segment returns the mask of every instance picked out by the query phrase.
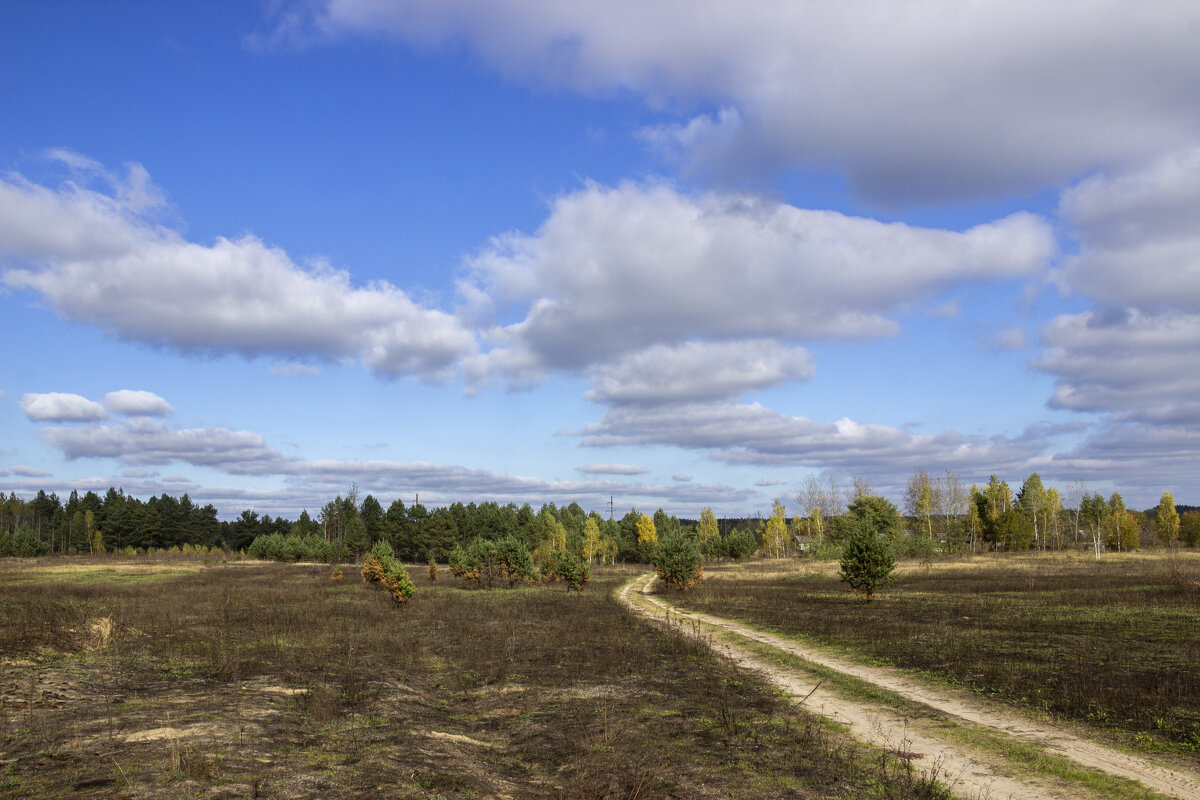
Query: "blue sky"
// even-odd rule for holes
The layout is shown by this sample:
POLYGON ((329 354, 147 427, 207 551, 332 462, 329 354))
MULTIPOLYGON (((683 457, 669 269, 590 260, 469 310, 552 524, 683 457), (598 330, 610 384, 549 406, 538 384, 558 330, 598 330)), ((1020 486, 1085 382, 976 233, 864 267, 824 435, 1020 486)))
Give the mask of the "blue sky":
POLYGON ((1077 480, 1146 508, 1168 489, 1184 504, 1200 497, 1200 52, 1200 13, 1191 2, 982 2, 965 11, 944 1, 817 3, 635 2, 276 0, 268 3, 9 2, 0 14, 0 491, 124 488, 137 496, 185 492, 233 517, 244 508, 293 517, 355 484, 383 500, 580 502, 587 509, 664 508, 681 516, 763 513, 812 475, 846 484, 857 474, 896 500, 915 469, 951 470, 969 485, 996 473, 1016 487, 1032 471, 1060 489, 1077 480))

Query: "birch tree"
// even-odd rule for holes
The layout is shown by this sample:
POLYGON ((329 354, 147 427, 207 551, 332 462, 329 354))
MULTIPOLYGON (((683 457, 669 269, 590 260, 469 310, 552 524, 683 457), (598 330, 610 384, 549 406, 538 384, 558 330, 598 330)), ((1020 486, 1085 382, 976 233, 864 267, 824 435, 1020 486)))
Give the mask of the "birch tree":
POLYGON ((1039 474, 1035 472, 1028 476, 1024 482, 1017 496, 1017 505, 1032 521, 1035 546, 1039 545, 1044 534, 1044 511, 1046 503, 1046 493, 1039 474))
POLYGON ((582 556, 585 563, 592 564, 600 553, 601 548, 600 533, 599 526, 595 517, 590 515, 585 519, 582 541, 582 556))
POLYGON ((1071 536, 1072 542, 1077 544, 1079 532, 1082 528, 1082 520, 1083 502, 1087 495, 1085 480, 1080 480, 1068 483, 1066 489, 1065 504, 1073 519, 1073 530, 1071 536))
POLYGON ((1107 544, 1120 552, 1135 550, 1139 544, 1138 527, 1136 521, 1126 507, 1120 494, 1114 491, 1109 501, 1109 519, 1107 544))
POLYGON ((1062 547, 1060 527, 1060 518, 1063 508, 1062 500, 1057 489, 1052 487, 1046 490, 1046 505, 1047 537, 1052 528, 1054 536, 1054 546, 1057 550, 1062 547))
POLYGON ((1161 543, 1168 545, 1174 544, 1178 536, 1180 524, 1180 519, 1176 509, 1173 497, 1170 492, 1164 492, 1160 501, 1155 522, 1156 533, 1161 543))
POLYGON ((851 487, 845 490, 846 505, 849 506, 859 501, 861 498, 873 496, 873 489, 871 481, 866 476, 851 476, 851 487))
POLYGON ((702 511, 700 517, 697 530, 697 538, 699 546, 703 552, 706 545, 720 536, 717 519, 711 507, 705 507, 702 511))
POLYGON ((1102 495, 1095 493, 1086 495, 1081 499, 1079 516, 1082 523, 1092 535, 1096 559, 1099 560, 1103 545, 1103 532, 1107 524, 1109 513, 1108 504, 1102 495))
POLYGON ((636 523, 637 542, 640 559, 644 562, 650 562, 657 547, 658 537, 656 528, 652 518, 644 514, 640 514, 636 523))
POLYGON ((928 539, 933 540, 932 517, 934 505, 934 482, 926 469, 920 468, 908 481, 905 495, 906 511, 909 516, 915 517, 924 522, 928 539))
POLYGON ((788 539, 788 535, 785 506, 780 499, 775 499, 773 504, 771 517, 767 520, 761 542, 761 551, 765 555, 772 557, 778 557, 782 555, 788 539))
POLYGON ((810 536, 820 539, 824 538, 826 522, 841 513, 840 491, 834 478, 830 476, 824 485, 815 475, 810 474, 794 496, 800 509, 807 517, 810 536))

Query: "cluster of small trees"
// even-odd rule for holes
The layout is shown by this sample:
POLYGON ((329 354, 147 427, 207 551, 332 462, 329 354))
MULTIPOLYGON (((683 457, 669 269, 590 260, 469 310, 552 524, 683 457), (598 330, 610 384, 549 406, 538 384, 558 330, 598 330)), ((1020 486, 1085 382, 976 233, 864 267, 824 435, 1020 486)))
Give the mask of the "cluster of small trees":
POLYGON ((529 552, 521 541, 512 536, 492 541, 478 536, 465 547, 458 546, 449 554, 449 564, 452 574, 467 582, 485 588, 491 588, 503 585, 509 588, 525 583, 540 580, 540 574, 529 552))
POLYGON ((0 532, 0 557, 16 556, 21 557, 35 557, 47 554, 49 550, 48 545, 40 539, 32 529, 26 526, 22 526, 11 532, 5 530, 0 532))
MULTIPOLYGON (((791 529, 812 544, 841 544, 847 538, 855 508, 869 507, 884 534, 890 538, 900 555, 923 556, 937 552, 1047 550, 1091 545, 1097 550, 1134 550, 1148 541, 1167 545, 1179 540, 1191 545, 1200 544, 1200 511, 1188 511, 1178 517, 1171 494, 1165 493, 1158 507, 1141 513, 1127 508, 1119 492, 1108 497, 1087 491, 1083 481, 1069 483, 1064 492, 1044 485, 1038 473, 1029 475, 1014 494, 1008 483, 993 475, 985 485, 966 487, 952 471, 936 477, 921 468, 908 480, 904 494, 904 516, 889 502, 872 494, 869 482, 855 478, 852 488, 843 493, 833 481, 823 484, 811 476, 795 497, 808 517, 792 519, 791 529), (1176 515, 1174 526, 1161 522, 1176 515)), ((780 514, 774 514, 775 537, 763 539, 777 549, 780 514)))
POLYGON ((344 541, 330 541, 316 533, 302 533, 296 532, 285 534, 273 533, 256 537, 245 552, 251 558, 292 563, 302 562, 346 563, 354 559, 344 541))
POLYGON ((489 540, 478 537, 463 547, 456 547, 450 554, 449 565, 453 574, 467 582, 483 588, 505 587, 510 588, 520 585, 539 582, 563 582, 568 592, 573 590, 582 591, 590 579, 590 569, 581 557, 567 550, 565 545, 554 551, 542 550, 535 558, 517 537, 508 536, 498 540, 489 540))

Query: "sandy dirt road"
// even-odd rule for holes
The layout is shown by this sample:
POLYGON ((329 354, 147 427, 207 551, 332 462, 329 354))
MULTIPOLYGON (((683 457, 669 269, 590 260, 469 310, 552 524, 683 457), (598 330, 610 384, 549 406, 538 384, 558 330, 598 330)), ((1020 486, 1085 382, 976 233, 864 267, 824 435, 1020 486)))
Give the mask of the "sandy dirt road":
MULTIPOLYGON (((726 619, 680 609, 649 592, 655 576, 648 574, 632 580, 620 590, 619 598, 638 613, 661 620, 666 612, 677 620, 693 620, 724 633, 719 644, 735 662, 760 672, 795 699, 805 698, 815 687, 811 677, 771 662, 737 642, 738 637, 764 645, 879 686, 950 717, 1038 743, 1050 752, 1089 767, 1137 781, 1160 794, 1185 800, 1200 800, 1200 776, 1116 750, 1057 729, 985 707, 916 682, 895 670, 864 666, 809 649, 792 640, 766 633, 726 619)), ((936 771, 940 779, 958 795, 969 798, 1024 800, 1071 797, 1071 793, 1061 787, 1042 786, 998 771, 960 751, 952 745, 911 729, 907 721, 892 709, 837 696, 833 691, 819 690, 806 700, 803 707, 846 726, 857 739, 894 751, 902 747, 914 753, 913 766, 930 773, 936 771)))

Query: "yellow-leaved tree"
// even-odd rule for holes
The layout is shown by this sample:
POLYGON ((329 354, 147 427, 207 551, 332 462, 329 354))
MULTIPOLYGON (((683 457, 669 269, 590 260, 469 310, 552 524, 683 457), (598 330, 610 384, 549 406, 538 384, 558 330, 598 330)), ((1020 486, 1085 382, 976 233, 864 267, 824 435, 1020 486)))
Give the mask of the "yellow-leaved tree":
POLYGON ((1162 496, 1156 516, 1155 525, 1158 538, 1161 544, 1173 544, 1179 535, 1180 519, 1176 509, 1172 494, 1166 491, 1162 496))
POLYGON ((712 541, 718 539, 720 535, 717 520, 711 507, 705 507, 701 513, 697 530, 697 538, 698 544, 702 552, 704 552, 707 544, 712 541))
POLYGON ((639 514, 636 525, 639 560, 646 563, 652 562, 658 540, 657 531, 653 519, 645 514, 639 514))
POLYGON ((599 526, 594 516, 589 515, 585 520, 582 545, 582 556, 585 563, 589 564, 594 563, 596 559, 601 553, 601 546, 599 526))
POLYGON ((779 498, 773 501, 772 515, 767 521, 764 527, 760 544, 760 552, 769 557, 777 557, 782 556, 787 545, 788 535, 785 506, 779 498))

